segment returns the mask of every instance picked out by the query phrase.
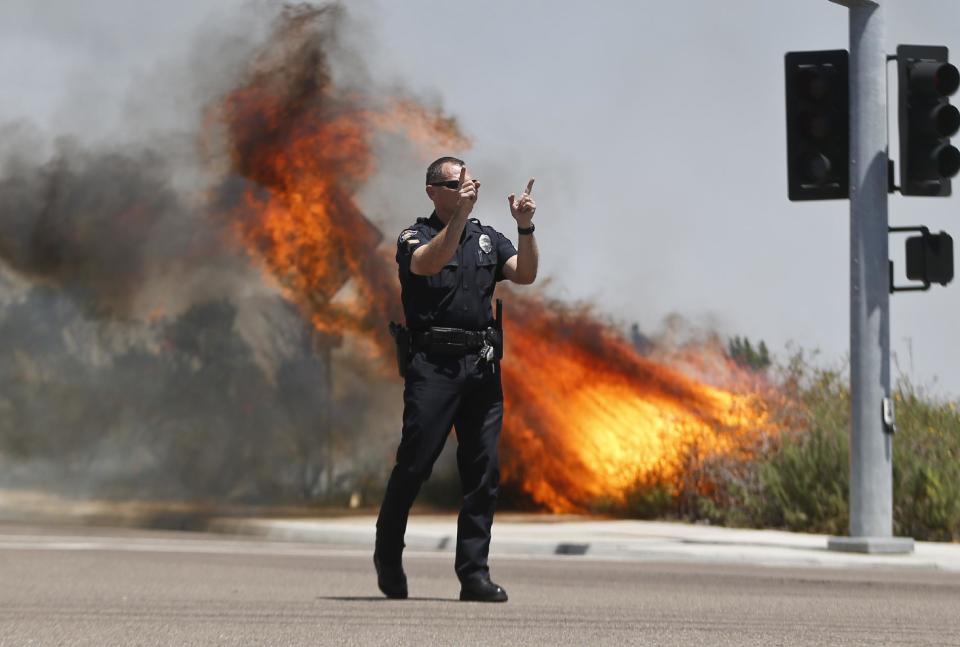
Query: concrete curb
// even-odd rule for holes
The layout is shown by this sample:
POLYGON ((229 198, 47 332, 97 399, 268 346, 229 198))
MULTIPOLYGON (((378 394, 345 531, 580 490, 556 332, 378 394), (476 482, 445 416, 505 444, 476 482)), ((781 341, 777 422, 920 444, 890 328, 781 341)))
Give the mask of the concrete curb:
MULTIPOLYGON (((373 550, 375 537, 375 520, 371 519, 368 528, 357 527, 357 524, 344 524, 333 521, 314 520, 246 519, 221 518, 211 520, 205 528, 210 532, 261 537, 265 539, 283 541, 299 541, 340 544, 348 544, 373 550)), ((515 538, 504 540, 496 540, 490 551, 500 554, 538 555, 585 555, 591 546, 587 543, 515 538)), ((417 521, 412 518, 405 538, 406 549, 421 552, 455 552, 456 534, 455 521, 452 529, 438 528, 417 528, 417 521)))
MULTIPOLYGON (((906 555, 860 554, 827 550, 828 536, 765 530, 746 530, 661 522, 628 521, 520 522, 498 520, 494 525, 491 555, 505 557, 582 557, 616 560, 686 562, 794 567, 835 568, 906 568, 960 572, 960 544, 916 542, 914 552, 906 555)), ((260 537, 273 540, 347 544, 373 550, 376 519, 363 517, 346 519, 212 519, 206 528, 212 532, 260 537)), ((456 517, 411 517, 406 535, 407 551, 453 553, 455 549, 456 517)))
MULTIPOLYGON (((916 542, 911 554, 865 554, 828 550, 828 541, 845 546, 851 542, 825 536, 773 530, 740 529, 670 522, 627 520, 605 520, 587 517, 520 514, 500 512, 494 524, 490 555, 513 558, 596 559, 758 565, 803 568, 897 568, 930 569, 960 573, 960 543, 916 542)), ((263 511, 248 509, 217 509, 186 505, 130 503, 122 504, 98 501, 67 501, 40 493, 0 493, 0 522, 80 525, 210 532, 225 535, 257 537, 268 540, 346 545, 373 552, 376 518, 372 515, 335 516, 339 511, 330 511, 330 517, 313 510, 285 510, 282 517, 263 516, 263 511)), ((457 516, 414 514, 409 520, 406 538, 408 551, 451 553, 455 552, 457 516)))

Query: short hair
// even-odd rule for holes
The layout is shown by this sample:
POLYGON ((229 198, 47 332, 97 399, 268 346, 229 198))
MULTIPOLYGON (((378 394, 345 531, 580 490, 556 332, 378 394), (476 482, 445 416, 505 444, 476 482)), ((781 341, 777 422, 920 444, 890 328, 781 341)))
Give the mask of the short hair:
POLYGON ((426 174, 426 184, 428 185, 444 181, 443 172, 443 168, 446 164, 451 163, 460 165, 461 167, 465 165, 464 161, 451 156, 445 156, 436 160, 429 165, 426 174))

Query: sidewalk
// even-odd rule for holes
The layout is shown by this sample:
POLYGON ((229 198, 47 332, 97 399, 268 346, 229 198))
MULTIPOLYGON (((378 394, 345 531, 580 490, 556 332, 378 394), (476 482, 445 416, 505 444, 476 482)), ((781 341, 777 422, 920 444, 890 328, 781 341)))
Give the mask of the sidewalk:
MULTIPOLYGON (((913 554, 891 555, 845 553, 827 550, 827 536, 768 530, 737 529, 680 523, 630 520, 607 520, 571 515, 562 516, 500 512, 494 521, 491 554, 496 556, 585 558, 594 559, 687 562, 821 568, 892 568, 930 569, 960 573, 960 543, 917 542, 913 554)), ((185 504, 120 503, 90 500, 71 501, 41 493, 0 491, 0 521, 202 531, 275 540, 346 544, 373 552, 376 518, 371 514, 357 515, 344 510, 314 511, 291 509, 267 513, 258 508, 207 508, 185 504)), ((407 550, 454 553, 456 537, 456 515, 415 514, 410 517, 406 537, 407 550)))
MULTIPOLYGON (((549 516, 500 514, 495 520, 490 554, 502 556, 582 556, 617 560, 676 561, 794 567, 857 568, 902 567, 960 572, 960 544, 917 542, 914 553, 906 555, 871 555, 827 551, 827 536, 768 530, 737 529, 668 522, 622 520, 557 519, 549 516)), ((328 519, 212 519, 207 529, 216 532, 251 535, 272 539, 354 544, 372 550, 374 542, 375 516, 328 519)), ((411 516, 406 537, 407 550, 454 552, 456 536, 456 516, 411 516)))

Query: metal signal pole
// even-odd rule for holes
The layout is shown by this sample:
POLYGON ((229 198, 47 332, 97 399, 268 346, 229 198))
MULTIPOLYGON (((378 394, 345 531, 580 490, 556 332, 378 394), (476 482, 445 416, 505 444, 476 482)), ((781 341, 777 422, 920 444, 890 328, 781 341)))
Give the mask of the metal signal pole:
POLYGON ((850 58, 849 62, 850 104, 850 220, 851 263, 850 322, 851 382, 850 489, 849 496, 850 520, 849 537, 831 537, 827 545, 833 550, 874 553, 903 553, 913 551, 913 539, 893 537, 893 514, 892 470, 894 421, 890 385, 890 329, 889 304, 887 100, 885 34, 883 0, 829 0, 849 8, 850 58))

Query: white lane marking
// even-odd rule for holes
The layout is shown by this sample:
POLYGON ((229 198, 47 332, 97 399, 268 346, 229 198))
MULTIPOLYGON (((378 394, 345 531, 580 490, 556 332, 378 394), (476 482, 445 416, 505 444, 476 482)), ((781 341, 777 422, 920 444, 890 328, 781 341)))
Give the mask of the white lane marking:
MULTIPOLYGON (((274 542, 201 540, 185 538, 175 539, 164 539, 125 537, 95 537, 72 535, 36 535, 12 534, 0 536, 0 551, 57 551, 66 552, 99 551, 172 553, 287 556, 294 557, 355 557, 372 558, 373 545, 368 548, 346 547, 342 548, 326 547, 321 544, 316 546, 292 545, 274 542)), ((571 557, 548 554, 499 554, 494 549, 490 553, 500 559, 516 560, 567 561, 571 559, 583 559, 588 556, 571 557)), ((406 557, 445 560, 452 560, 450 551, 423 550, 413 550, 409 548, 403 552, 406 557)), ((596 561, 615 561, 603 556, 596 561)))
MULTIPOLYGON (((63 552, 104 551, 139 553, 173 553, 207 555, 220 554, 224 555, 310 557, 355 557, 367 559, 372 556, 373 546, 365 547, 333 547, 319 543, 315 547, 308 544, 258 541, 225 541, 216 539, 115 537, 95 537, 75 535, 54 535, 0 534, 0 551, 59 551, 63 552)), ((914 557, 909 562, 903 561, 866 562, 857 560, 843 561, 801 561, 796 558, 758 558, 758 556, 728 555, 723 559, 712 559, 684 551, 651 549, 610 554, 562 555, 538 553, 502 553, 492 546, 490 555, 498 560, 573 561, 669 563, 704 563, 722 566, 743 566, 825 570, 848 569, 871 571, 902 570, 960 571, 955 565, 914 557)), ((406 557, 421 559, 452 560, 451 551, 422 550, 408 548, 403 552, 406 557)))
POLYGON ((16 542, 0 542, 0 550, 41 551, 108 551, 213 554, 293 556, 343 556, 350 555, 365 556, 372 551, 348 549, 301 549, 289 548, 273 549, 260 547, 249 549, 240 549, 228 546, 192 546, 188 545, 180 546, 169 544, 121 544, 91 541, 83 542, 50 542, 38 543, 16 542))
POLYGON ((107 538, 99 537, 36 535, 0 535, 0 550, 92 551, 164 552, 208 554, 228 554, 249 555, 258 554, 304 556, 321 555, 365 555, 373 549, 317 547, 256 542, 227 542, 212 540, 132 538, 107 538))

